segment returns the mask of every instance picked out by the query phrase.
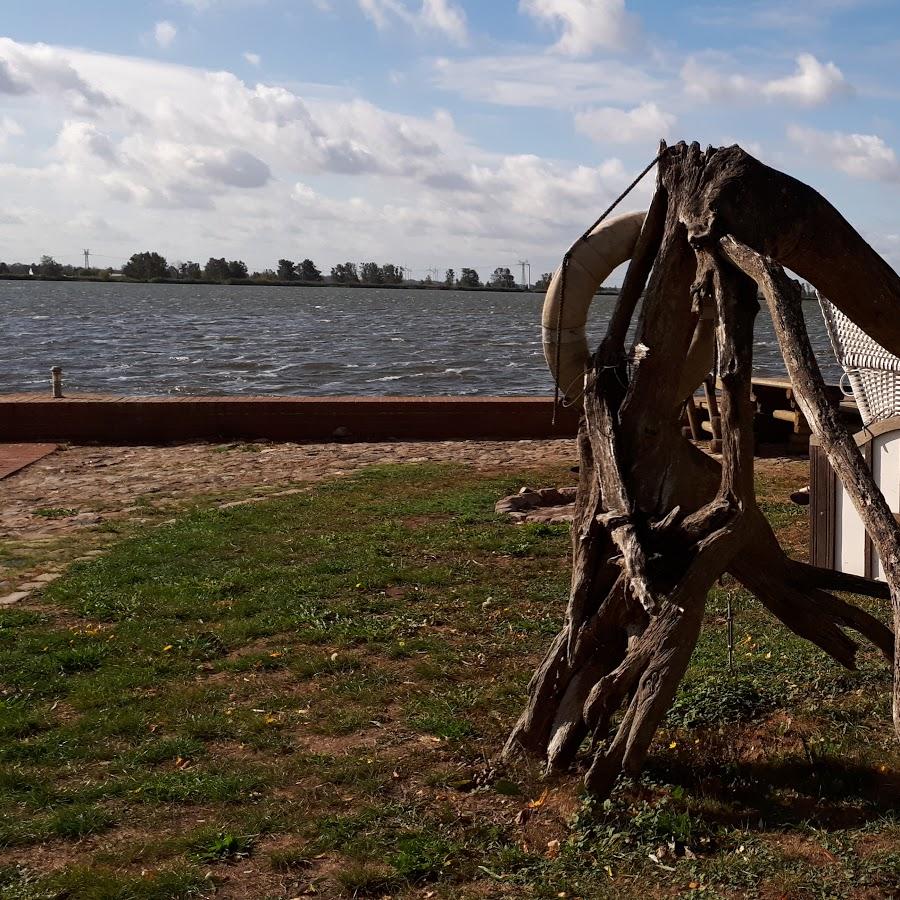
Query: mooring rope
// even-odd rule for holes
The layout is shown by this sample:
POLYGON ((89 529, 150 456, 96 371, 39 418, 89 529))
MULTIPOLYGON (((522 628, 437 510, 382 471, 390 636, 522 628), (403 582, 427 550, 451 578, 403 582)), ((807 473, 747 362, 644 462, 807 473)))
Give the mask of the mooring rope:
POLYGON ((657 155, 629 185, 567 251, 562 262, 559 309, 557 318, 555 364, 555 388, 552 423, 556 424, 556 412, 560 404, 560 389, 559 385, 561 362, 561 345, 563 310, 565 301, 567 269, 573 252, 581 243, 587 240, 590 235, 628 195, 660 160, 660 155, 657 155))

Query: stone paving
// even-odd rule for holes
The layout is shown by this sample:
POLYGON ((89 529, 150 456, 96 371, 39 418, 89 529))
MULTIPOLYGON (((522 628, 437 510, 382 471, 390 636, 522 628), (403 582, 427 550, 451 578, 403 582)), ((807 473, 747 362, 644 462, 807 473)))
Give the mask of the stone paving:
POLYGON ((576 443, 571 440, 505 442, 468 441, 322 444, 263 443, 195 444, 166 447, 61 447, 58 451, 0 482, 0 607, 23 603, 33 591, 57 577, 68 563, 102 554, 104 545, 117 537, 109 523, 159 521, 196 501, 223 507, 303 491, 319 480, 338 477, 368 466, 391 463, 457 462, 485 471, 575 463, 576 443))

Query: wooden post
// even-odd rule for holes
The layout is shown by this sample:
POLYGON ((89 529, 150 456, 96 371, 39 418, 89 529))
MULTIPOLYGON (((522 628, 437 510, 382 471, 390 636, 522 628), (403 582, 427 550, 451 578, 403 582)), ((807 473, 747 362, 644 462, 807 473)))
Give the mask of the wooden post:
POLYGON ((712 375, 708 375, 704 380, 703 385, 709 420, 709 428, 711 436, 710 443, 710 451, 716 453, 721 452, 722 442, 721 418, 718 405, 715 383, 712 375))
POLYGON ((703 436, 694 396, 692 395, 687 399, 685 408, 691 436, 691 439, 696 442, 702 440, 703 436))

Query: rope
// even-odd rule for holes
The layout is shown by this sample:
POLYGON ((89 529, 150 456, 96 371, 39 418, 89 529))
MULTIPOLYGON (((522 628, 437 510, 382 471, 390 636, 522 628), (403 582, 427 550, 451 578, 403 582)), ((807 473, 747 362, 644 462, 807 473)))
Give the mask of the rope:
POLYGON ((568 266, 572 255, 576 248, 583 242, 587 240, 590 235, 629 194, 659 161, 661 155, 657 155, 629 185, 567 251, 562 261, 560 299, 557 321, 556 336, 555 371, 555 389, 552 424, 556 424, 556 412, 560 404, 560 388, 558 383, 560 375, 561 361, 561 344, 562 322, 566 291, 566 279, 568 266))

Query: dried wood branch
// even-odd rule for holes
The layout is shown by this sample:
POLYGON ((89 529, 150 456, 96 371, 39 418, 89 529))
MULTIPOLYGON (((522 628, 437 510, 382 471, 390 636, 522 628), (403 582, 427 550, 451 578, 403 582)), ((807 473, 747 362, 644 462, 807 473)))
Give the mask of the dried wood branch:
MULTIPOLYGON (((875 497, 822 403, 801 314, 776 265, 734 240, 722 241, 723 227, 789 257, 796 272, 820 262, 821 253, 804 249, 807 235, 791 225, 791 239, 770 235, 762 225, 772 211, 766 198, 790 198, 777 220, 820 212, 839 233, 829 238, 830 246, 859 249, 867 270, 879 276, 880 302, 900 302, 900 279, 882 265, 847 223, 811 189, 761 165, 737 148, 714 151, 681 144, 661 152, 657 190, 606 337, 586 378, 585 411, 579 430, 580 480, 572 533, 573 571, 565 623, 529 685, 529 702, 503 750, 506 755, 522 750, 544 758, 551 769, 571 766, 586 735, 592 739, 593 754, 585 782, 592 793, 606 795, 621 772, 636 773, 643 764, 653 736, 674 697, 700 632, 707 591, 728 570, 786 625, 848 667, 854 666, 857 646, 844 629, 854 630, 896 661, 895 634, 869 613, 830 593, 836 589, 886 598, 888 589, 868 580, 825 571, 788 559, 756 504, 753 485, 753 409, 750 398, 756 283, 763 284, 784 346, 793 354, 789 369, 802 402, 814 409, 809 418, 830 430, 828 445, 855 479, 860 499, 875 497), (722 465, 705 455, 682 437, 678 376, 695 331, 698 307, 715 301, 722 394, 722 465), (636 338, 642 352, 632 355, 630 377, 625 386, 624 338, 644 284, 646 288, 636 338), (616 711, 625 707, 614 736, 607 738, 616 711)), ((830 272, 829 296, 864 328, 873 311, 847 292, 844 276, 830 272)), ((896 523, 877 510, 881 550, 895 549, 891 572, 900 573, 896 523)), ((883 330, 900 346, 900 325, 883 330)))
POLYGON ((733 263, 757 282, 767 301, 774 326, 799 405, 811 427, 819 438, 827 457, 852 501, 881 559, 891 594, 894 621, 893 714, 895 731, 900 738, 900 650, 896 642, 900 640, 900 529, 855 442, 827 398, 824 382, 805 327, 799 285, 789 279, 780 265, 743 244, 729 234, 719 240, 723 251, 733 263))

